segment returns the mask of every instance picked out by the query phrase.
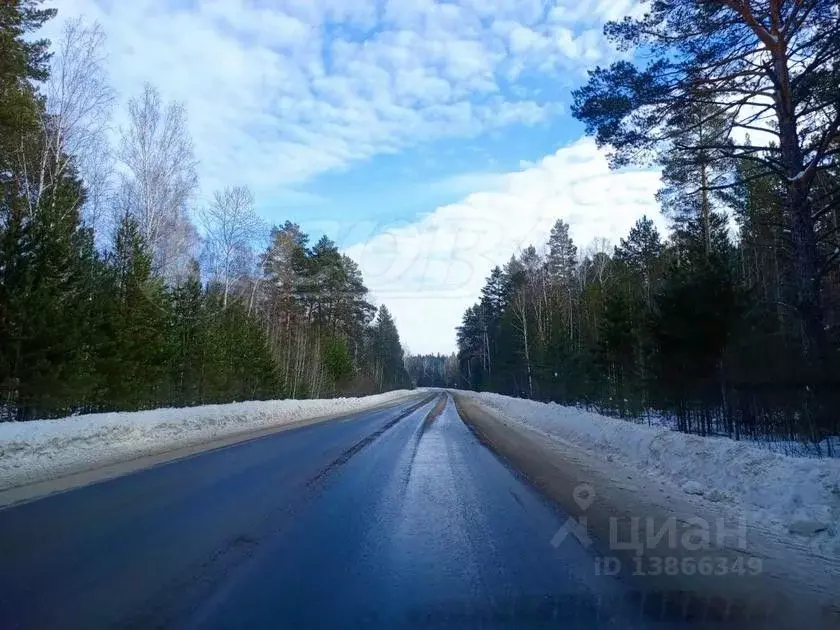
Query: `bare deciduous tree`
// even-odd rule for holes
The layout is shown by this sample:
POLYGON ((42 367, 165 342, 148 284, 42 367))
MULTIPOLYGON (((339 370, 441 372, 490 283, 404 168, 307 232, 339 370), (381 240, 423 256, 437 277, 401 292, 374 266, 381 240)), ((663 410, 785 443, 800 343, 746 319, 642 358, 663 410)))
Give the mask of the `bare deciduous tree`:
POLYGON ((198 256, 202 239, 185 208, 180 208, 168 217, 164 224, 165 237, 157 249, 157 256, 166 281, 172 285, 180 285, 188 278, 191 264, 198 256))
POLYGON ((172 262, 182 250, 181 237, 190 231, 183 223, 189 223, 185 209, 197 187, 196 163, 192 142, 187 129, 186 112, 182 103, 171 102, 164 109, 158 90, 146 83, 142 95, 129 101, 129 123, 122 132, 118 155, 122 169, 117 197, 117 211, 130 213, 137 220, 142 236, 153 252, 157 271, 171 281, 176 270, 171 268, 172 262))
POLYGON ((113 186, 114 180, 114 153, 105 133, 103 133, 91 138, 90 149, 80 162, 80 169, 85 185, 85 200, 82 210, 82 216, 87 226, 93 229, 97 245, 101 245, 113 226, 109 221, 112 217, 113 186))
POLYGON ((27 170, 35 180, 29 188, 30 209, 37 207, 46 191, 73 166, 84 180, 87 196, 85 218, 95 230, 101 217, 112 171, 111 153, 107 145, 106 133, 115 95, 108 83, 105 67, 105 35, 98 23, 87 24, 80 18, 65 23, 53 57, 51 71, 45 87, 46 105, 41 124, 43 135, 42 149, 37 166, 27 170))
POLYGON ((212 202, 209 206, 200 210, 200 219, 205 232, 205 241, 206 253, 214 276, 223 286, 223 307, 227 306, 230 289, 237 276, 248 272, 252 257, 252 244, 265 228, 254 210, 254 198, 252 192, 245 186, 235 186, 216 191, 212 202))
POLYGON ((591 269, 597 282, 602 283, 604 282, 610 259, 610 255, 613 249, 608 239, 601 237, 595 237, 586 249, 585 258, 589 259, 591 269))

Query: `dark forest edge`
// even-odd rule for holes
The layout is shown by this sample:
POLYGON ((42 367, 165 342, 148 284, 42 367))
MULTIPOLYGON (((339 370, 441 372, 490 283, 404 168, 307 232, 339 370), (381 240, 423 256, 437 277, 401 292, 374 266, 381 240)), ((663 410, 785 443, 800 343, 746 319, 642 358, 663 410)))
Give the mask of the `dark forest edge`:
POLYGON ((119 172, 98 172, 93 163, 111 148, 90 143, 104 141, 87 114, 101 115, 114 94, 96 78, 103 73, 96 60, 102 36, 97 28, 68 22, 57 50, 32 36, 56 11, 25 0, 0 6, 0 156, 0 420, 24 420, 98 411, 129 410, 259 399, 369 394, 409 386, 398 331, 388 309, 370 304, 359 267, 324 236, 313 245, 296 224, 288 222, 271 230, 267 247, 257 254, 264 228, 253 213, 253 196, 244 186, 219 190, 208 207, 199 211, 205 235, 201 239, 186 210, 197 185, 192 144, 186 132, 184 107, 172 102, 164 108, 151 85, 129 103, 129 123, 116 150, 119 172), (48 73, 53 52, 62 80, 52 84, 48 73))
POLYGON ((836 1, 764 2, 661 0, 645 5, 647 14, 606 24, 604 35, 621 50, 642 52, 635 61, 625 60, 591 70, 587 84, 574 91, 572 112, 607 151, 613 166, 661 166, 664 184, 657 198, 671 228, 664 241, 651 221, 643 218, 613 250, 600 245, 580 256, 565 223, 557 221, 545 249, 527 248, 490 274, 479 301, 464 314, 456 359, 428 358, 446 384, 589 407, 634 419, 652 412, 667 416, 680 431, 817 444, 840 433, 840 140, 840 19, 836 1))

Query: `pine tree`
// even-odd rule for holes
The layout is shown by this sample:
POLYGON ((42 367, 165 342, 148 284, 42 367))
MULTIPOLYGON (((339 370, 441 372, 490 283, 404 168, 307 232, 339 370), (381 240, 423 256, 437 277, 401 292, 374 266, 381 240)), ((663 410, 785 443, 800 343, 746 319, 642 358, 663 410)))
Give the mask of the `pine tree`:
MULTIPOLYGON (((643 298, 646 304, 650 307, 655 280, 660 271, 660 262, 664 249, 659 234, 651 220, 644 215, 631 229, 627 239, 621 239, 620 246, 615 249, 615 260, 624 263, 631 272, 637 274, 642 279, 643 293, 643 298)), ((704 220, 704 230, 708 229, 704 220)))
POLYGON ((660 158, 663 167, 662 178, 665 185, 657 194, 663 213, 670 218, 676 229, 683 229, 688 221, 697 220, 702 228, 702 239, 707 251, 711 251, 711 216, 718 206, 717 202, 721 189, 725 190, 730 172, 730 163, 724 150, 717 148, 728 144, 727 134, 731 123, 721 107, 710 104, 714 97, 710 95, 704 96, 697 94, 698 101, 685 109, 675 112, 669 124, 673 129, 673 139, 660 158))
POLYGON ((547 266, 551 280, 559 286, 570 286, 574 282, 577 264, 577 249, 569 234, 569 225, 558 218, 551 231, 548 242, 548 249, 547 266))
MULTIPOLYGON (((840 130, 837 102, 840 92, 835 70, 840 59, 840 40, 837 36, 837 6, 834 0, 752 3, 733 0, 698 2, 686 0, 659 0, 643 16, 607 24, 604 32, 619 48, 640 48, 646 51, 637 64, 624 60, 591 72, 589 82, 574 93, 573 112, 601 144, 613 148, 613 165, 654 160, 664 148, 673 147, 694 166, 713 165, 721 160, 754 162, 764 174, 777 176, 785 188, 785 210, 791 230, 792 286, 796 287, 795 306, 805 333, 804 351, 815 366, 815 383, 825 373, 827 352, 822 295, 824 276, 832 270, 820 245, 826 225, 818 219, 825 213, 826 200, 817 200, 813 193, 817 181, 832 168, 832 143, 840 130), (725 137, 700 133, 700 125, 707 121, 702 105, 715 104, 710 120, 726 119, 725 137), (740 138, 745 134, 757 131, 774 135, 777 141, 760 150, 740 138), (767 61, 755 63, 757 56, 767 61)), ((688 182, 707 192, 709 182, 688 182)))

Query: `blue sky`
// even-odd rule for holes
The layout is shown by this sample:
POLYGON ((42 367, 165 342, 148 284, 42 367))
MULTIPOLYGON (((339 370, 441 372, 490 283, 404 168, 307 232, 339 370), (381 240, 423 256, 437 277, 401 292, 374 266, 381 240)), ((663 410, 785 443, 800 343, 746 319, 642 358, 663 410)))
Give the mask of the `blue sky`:
MULTIPOLYGON (((602 23, 638 9, 635 0, 131 0, 61 0, 54 33, 63 19, 80 15, 100 23, 108 37, 108 74, 123 104, 149 81, 166 97, 186 104, 202 182, 196 206, 221 186, 247 184, 254 191, 260 213, 271 222, 294 220, 315 235, 325 231, 361 264, 375 300, 393 310, 404 342, 413 352, 448 352, 454 350, 454 330, 465 307, 475 299, 489 269, 529 242, 541 244, 556 218, 568 220, 581 250, 596 238, 615 242, 643 212, 654 215, 658 175, 652 172, 610 173, 602 156, 568 113, 571 89, 584 81, 586 69, 618 57, 601 36, 602 23)), ((120 126, 121 106, 115 114, 114 127, 120 126)))
POLYGON ((290 212, 299 221, 330 221, 339 212, 351 219, 395 220, 409 219, 438 206, 457 201, 472 192, 494 186, 498 176, 519 169, 523 162, 531 162, 552 153, 582 132, 577 123, 560 117, 533 125, 517 124, 474 138, 442 139, 421 144, 396 153, 383 153, 346 168, 325 172, 296 187, 296 191, 304 194, 298 199, 294 193, 276 198, 267 197, 259 201, 263 214, 276 220, 284 219, 290 212))

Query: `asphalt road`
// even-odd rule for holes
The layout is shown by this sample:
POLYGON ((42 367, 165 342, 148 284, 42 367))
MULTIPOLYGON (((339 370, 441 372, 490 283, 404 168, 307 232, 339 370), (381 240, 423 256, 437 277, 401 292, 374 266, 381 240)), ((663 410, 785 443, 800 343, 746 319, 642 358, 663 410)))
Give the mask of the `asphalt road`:
POLYGON ((572 536, 555 549, 549 542, 567 518, 476 439, 447 396, 419 404, 415 401, 263 437, 0 511, 0 626, 7 628, 362 628, 558 628, 648 627, 636 613, 628 583, 595 574, 595 547, 585 548, 572 536))

